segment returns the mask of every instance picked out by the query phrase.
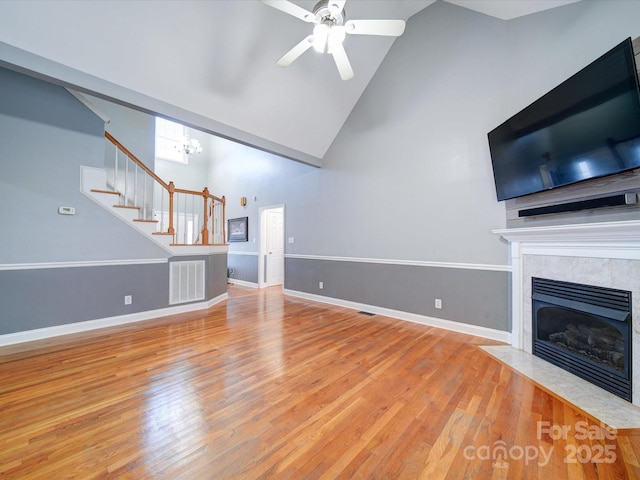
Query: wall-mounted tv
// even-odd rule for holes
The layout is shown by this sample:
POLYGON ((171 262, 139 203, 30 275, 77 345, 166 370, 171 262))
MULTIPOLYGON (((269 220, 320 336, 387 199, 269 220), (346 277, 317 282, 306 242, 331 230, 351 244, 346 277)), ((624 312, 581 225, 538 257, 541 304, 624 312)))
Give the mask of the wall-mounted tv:
POLYGON ((498 200, 504 200, 572 184, 590 179, 618 173, 640 167, 640 95, 631 38, 621 43, 489 133, 488 137, 498 200))

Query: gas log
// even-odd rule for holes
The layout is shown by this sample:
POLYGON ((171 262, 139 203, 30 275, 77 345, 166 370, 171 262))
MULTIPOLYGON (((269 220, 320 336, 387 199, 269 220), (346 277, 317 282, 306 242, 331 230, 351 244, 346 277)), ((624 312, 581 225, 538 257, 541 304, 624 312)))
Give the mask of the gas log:
POLYGON ((624 367, 624 341, 622 335, 616 329, 609 327, 590 327, 581 323, 577 328, 574 324, 568 324, 565 331, 549 334, 549 341, 550 341, 564 348, 575 351, 584 355, 594 357, 605 363, 609 364, 618 368, 624 367))

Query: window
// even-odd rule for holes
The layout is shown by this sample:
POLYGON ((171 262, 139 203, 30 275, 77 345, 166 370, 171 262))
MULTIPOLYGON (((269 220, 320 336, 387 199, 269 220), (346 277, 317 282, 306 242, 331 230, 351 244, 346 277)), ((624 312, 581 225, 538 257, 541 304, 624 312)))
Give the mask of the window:
POLYGON ((188 164, 188 156, 184 153, 183 148, 184 140, 186 136, 186 130, 184 126, 179 124, 162 118, 156 117, 155 146, 155 157, 159 159, 172 161, 185 164, 188 164))

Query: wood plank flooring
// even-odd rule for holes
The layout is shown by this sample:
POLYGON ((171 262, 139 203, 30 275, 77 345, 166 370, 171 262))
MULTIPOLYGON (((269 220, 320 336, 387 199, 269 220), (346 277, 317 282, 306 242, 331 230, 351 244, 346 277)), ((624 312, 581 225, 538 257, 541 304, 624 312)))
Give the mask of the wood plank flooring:
POLYGON ((562 401, 556 399, 476 347, 491 341, 379 316, 367 316, 354 311, 285 296, 277 289, 256 290, 231 286, 228 300, 210 309, 117 328, 0 348, 0 478, 5 479, 362 479, 640 479, 640 437, 606 432, 562 401))

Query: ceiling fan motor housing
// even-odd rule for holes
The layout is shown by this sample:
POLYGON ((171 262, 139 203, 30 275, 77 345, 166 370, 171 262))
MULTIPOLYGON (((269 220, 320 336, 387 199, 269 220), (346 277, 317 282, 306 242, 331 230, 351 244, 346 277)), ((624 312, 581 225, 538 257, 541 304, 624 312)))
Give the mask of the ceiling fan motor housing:
POLYGON ((356 20, 346 21, 346 15, 344 7, 346 0, 322 0, 318 1, 311 12, 287 0, 261 0, 262 2, 308 23, 314 23, 313 32, 298 43, 276 62, 278 66, 284 67, 288 66, 310 48, 314 48, 317 52, 330 54, 335 62, 342 79, 347 80, 352 78, 354 74, 343 44, 346 34, 366 35, 399 36, 404 32, 405 24, 404 20, 386 20, 382 19, 356 20))
POLYGON ((321 0, 313 7, 313 14, 315 15, 316 23, 320 24, 343 25, 346 18, 346 14, 344 8, 340 12, 336 12, 336 8, 331 8, 332 0, 321 0))

